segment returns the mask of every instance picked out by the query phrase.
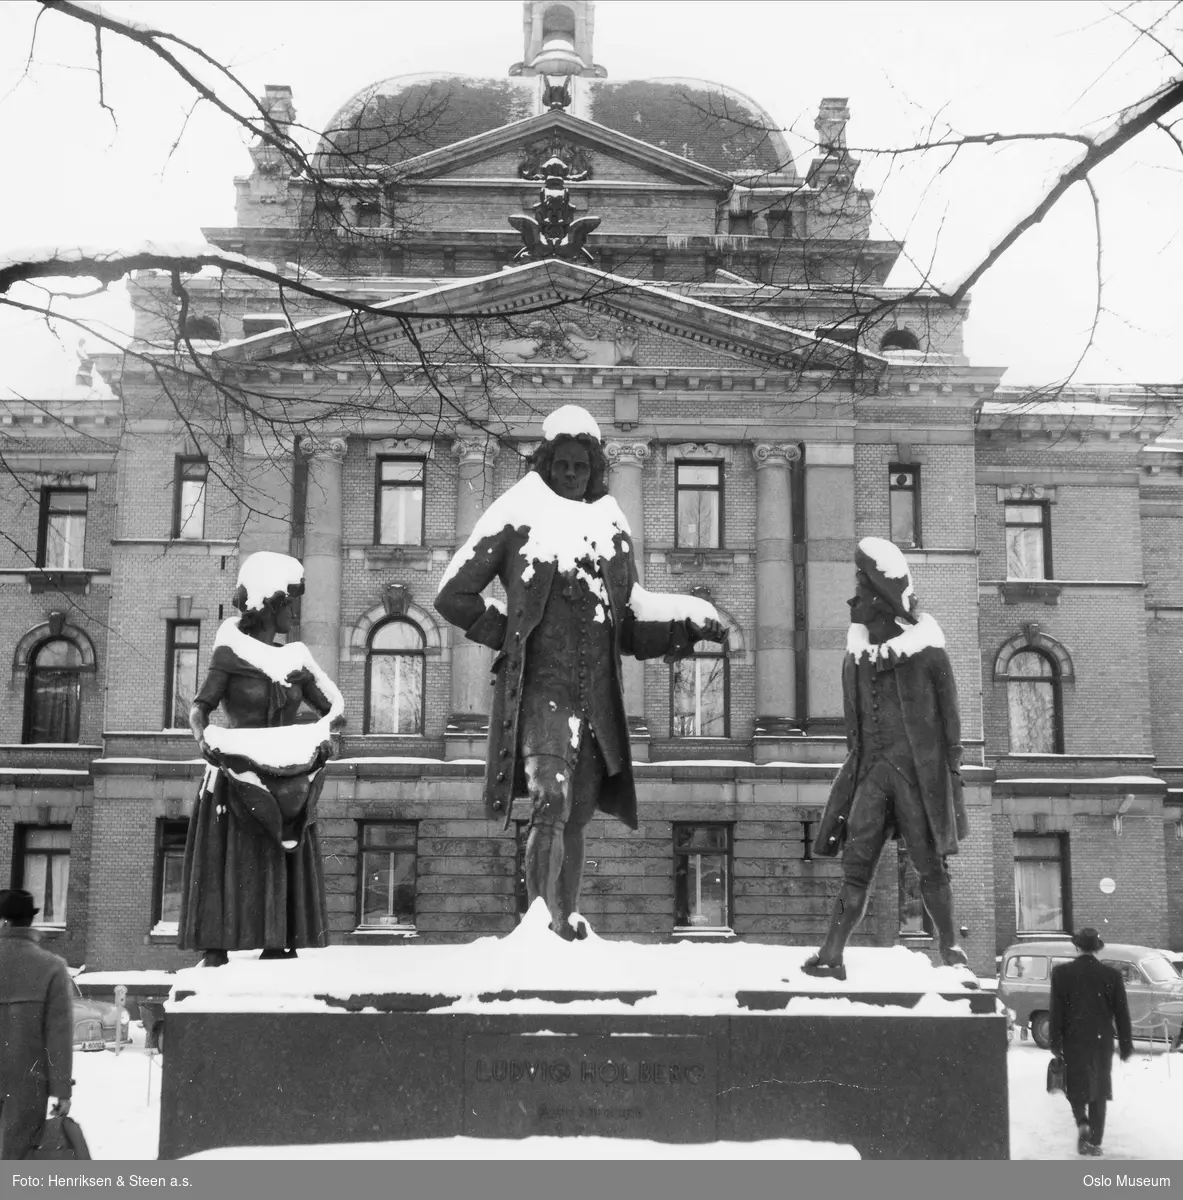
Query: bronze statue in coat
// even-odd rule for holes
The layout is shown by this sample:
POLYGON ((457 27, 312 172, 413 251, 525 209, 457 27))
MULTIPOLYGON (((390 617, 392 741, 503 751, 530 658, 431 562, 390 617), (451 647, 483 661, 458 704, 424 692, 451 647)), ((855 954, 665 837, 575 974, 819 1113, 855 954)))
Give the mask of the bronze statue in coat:
POLYGON ((699 640, 723 641, 724 631, 712 606, 692 596, 652 595, 639 586, 628 524, 607 490, 607 464, 594 420, 581 408, 567 405, 549 416, 530 472, 488 509, 445 573, 434 607, 472 640, 496 649, 484 795, 487 817, 509 824, 514 797, 530 798, 530 826, 526 850, 526 884, 530 902, 543 897, 555 932, 568 941, 586 936, 586 926, 577 916, 584 858, 584 830, 598 808, 637 828, 636 798, 622 685, 621 654, 672 660, 689 655, 699 640), (480 595, 496 579, 504 588, 505 603, 480 595))
POLYGON ((967 965, 967 956, 957 943, 952 892, 946 862, 968 830, 960 778, 962 749, 956 685, 941 630, 933 617, 917 614, 910 574, 900 549, 881 538, 865 538, 856 550, 856 593, 849 602, 852 620, 842 670, 843 695, 848 754, 834 784, 812 849, 820 856, 843 856, 843 882, 823 945, 802 967, 808 974, 846 979, 843 954, 846 943, 865 913, 869 890, 883 847, 889 837, 902 837, 919 876, 923 903, 934 925, 943 962, 950 965, 967 965))
POLYGON ((1123 1062, 1133 1054, 1131 1023, 1124 982, 1118 969, 1098 961, 1096 954, 1105 946, 1096 929, 1084 927, 1072 939, 1081 952, 1074 960, 1054 966, 1051 974, 1049 1044, 1054 1057, 1063 1059, 1065 1070, 1065 1092, 1078 1127, 1078 1154, 1098 1157, 1104 1132, 1107 1100, 1112 1099, 1112 1062, 1115 1033, 1123 1062))

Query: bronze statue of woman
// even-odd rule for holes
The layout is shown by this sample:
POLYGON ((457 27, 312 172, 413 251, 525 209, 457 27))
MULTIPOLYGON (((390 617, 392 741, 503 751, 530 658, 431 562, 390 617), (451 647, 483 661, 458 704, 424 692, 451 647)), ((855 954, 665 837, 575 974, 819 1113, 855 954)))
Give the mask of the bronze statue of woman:
POLYGON ((343 714, 342 697, 301 641, 275 646, 275 638, 292 630, 292 600, 303 592, 303 566, 287 555, 261 551, 245 559, 232 602, 242 615, 225 620, 218 632, 209 671, 190 711, 190 727, 208 764, 188 829, 184 861, 178 945, 203 952, 202 966, 224 966, 230 950, 263 949, 262 958, 295 958, 297 948, 327 945, 327 916, 320 845, 315 825, 316 807, 331 746, 328 727, 343 714), (320 715, 314 724, 294 724, 303 703, 320 715), (210 714, 221 705, 227 725, 210 725, 210 714))

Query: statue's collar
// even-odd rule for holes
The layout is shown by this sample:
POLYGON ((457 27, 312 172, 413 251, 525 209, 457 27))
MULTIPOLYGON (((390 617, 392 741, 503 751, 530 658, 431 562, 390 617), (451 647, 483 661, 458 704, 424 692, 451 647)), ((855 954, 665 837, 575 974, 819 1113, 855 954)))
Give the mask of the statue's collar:
POLYGON ((916 624, 905 628, 896 636, 883 643, 871 643, 866 625, 853 622, 849 627, 846 647, 847 653, 853 655, 856 661, 865 654, 870 662, 876 664, 881 669, 889 669, 901 659, 911 656, 927 648, 944 648, 946 640, 936 620, 927 614, 920 614, 916 624))

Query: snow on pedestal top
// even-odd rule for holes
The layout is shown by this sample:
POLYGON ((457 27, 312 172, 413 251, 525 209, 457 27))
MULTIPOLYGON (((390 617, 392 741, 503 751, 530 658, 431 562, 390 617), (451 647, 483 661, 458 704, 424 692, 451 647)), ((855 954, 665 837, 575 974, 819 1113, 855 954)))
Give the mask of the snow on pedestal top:
POLYGON ((231 953, 229 965, 217 969, 191 968, 177 973, 171 1011, 262 1011, 343 1012, 339 1003, 353 996, 386 995, 457 997, 453 1003, 433 1012, 531 1012, 719 1015, 742 1012, 736 992, 794 992, 785 1013, 967 1017, 969 1005, 941 998, 941 994, 971 995, 963 988, 964 971, 932 965, 924 955, 901 947, 847 949, 848 980, 812 979, 799 970, 812 948, 737 943, 646 944, 604 940, 591 933, 584 942, 562 942, 549 929, 545 905, 539 899, 510 934, 459 945, 301 949, 295 961, 264 962, 253 952, 231 953), (847 999, 845 993, 902 993, 923 996, 916 1007, 884 1006, 847 999), (581 999, 560 1003, 528 995, 502 1000, 480 1000, 481 995, 508 993, 577 992, 581 999), (653 993, 628 1004, 616 993, 653 993))

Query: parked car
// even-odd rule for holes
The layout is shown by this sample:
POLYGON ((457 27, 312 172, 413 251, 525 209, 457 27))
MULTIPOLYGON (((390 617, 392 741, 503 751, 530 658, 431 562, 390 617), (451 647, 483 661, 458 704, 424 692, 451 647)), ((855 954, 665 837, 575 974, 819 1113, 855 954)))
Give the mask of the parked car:
POLYGON ((74 1024, 73 1047, 86 1051, 101 1051, 116 1040, 116 1028, 122 1023, 123 1041, 128 1041, 129 1018, 127 1012, 115 1004, 86 998, 82 994, 76 982, 72 981, 74 1024))
MULTIPOLYGON (((1134 1036, 1146 1039, 1177 1036, 1183 1020, 1183 981, 1166 952, 1149 947, 1125 944, 1106 944, 1097 957, 1123 973, 1134 1036)), ((1001 958, 998 993, 1004 1004, 1014 1012, 1017 1027, 1028 1029, 1034 1042, 1043 1049, 1049 1044, 1050 974, 1055 965, 1075 958, 1078 952, 1068 938, 1017 943, 1007 948, 1001 958)))
POLYGON ((1174 967, 1177 973, 1183 976, 1183 952, 1169 951, 1163 951, 1165 955, 1174 967))

